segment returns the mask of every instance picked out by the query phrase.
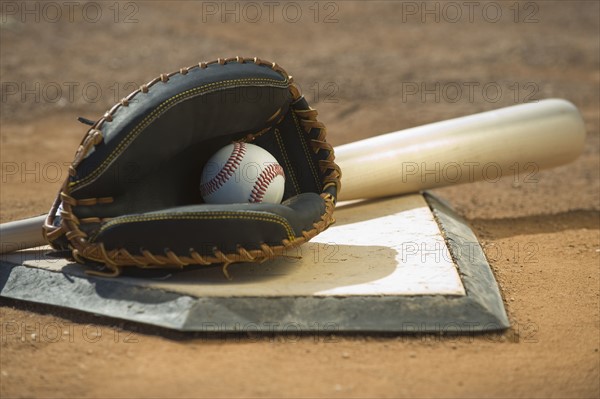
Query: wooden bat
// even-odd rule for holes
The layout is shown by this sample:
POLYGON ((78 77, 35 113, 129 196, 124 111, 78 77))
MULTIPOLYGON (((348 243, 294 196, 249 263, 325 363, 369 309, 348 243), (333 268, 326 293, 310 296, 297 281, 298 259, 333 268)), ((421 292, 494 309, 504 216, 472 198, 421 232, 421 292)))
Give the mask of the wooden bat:
POLYGON ((342 171, 342 188, 339 199, 346 200, 412 193, 447 185, 485 180, 493 182, 503 176, 515 176, 516 172, 522 178, 541 169, 565 164, 577 158, 583 150, 585 135, 585 127, 581 115, 572 103, 557 98, 531 103, 518 105, 426 125, 378 136, 344 145, 335 148, 336 162, 342 171))
MULTIPOLYGON (((577 158, 582 151, 585 137, 584 122, 576 107, 568 101, 557 99, 550 99, 533 103, 523 104, 430 124, 383 135, 335 147, 336 160, 342 171, 342 188, 338 200, 348 200, 405 194, 448 185, 485 180, 493 182, 503 177, 518 175, 523 178, 541 169, 565 164, 577 158)), ((0 254, 40 245, 46 243, 40 232, 46 215, 0 225, 0 254)))

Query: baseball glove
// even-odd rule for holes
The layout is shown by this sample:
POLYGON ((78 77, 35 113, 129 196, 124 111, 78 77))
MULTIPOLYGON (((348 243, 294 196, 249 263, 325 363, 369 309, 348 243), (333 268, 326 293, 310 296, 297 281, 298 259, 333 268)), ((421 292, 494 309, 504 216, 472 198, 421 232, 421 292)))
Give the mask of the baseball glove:
POLYGON ((334 222, 333 214, 341 173, 335 162, 332 147, 326 141, 326 128, 317 119, 317 112, 309 106, 291 77, 277 64, 258 59, 236 57, 201 63, 169 74, 162 74, 121 100, 91 125, 78 148, 66 179, 45 221, 44 234, 58 254, 95 267, 90 270, 93 274, 118 276, 124 267, 133 266, 144 268, 181 268, 188 265, 222 264, 225 275, 229 264, 236 262, 258 262, 288 254, 289 249, 305 243, 334 222), (251 142, 269 151, 284 169, 286 180, 282 204, 253 203, 216 205, 203 203, 199 187, 203 167, 212 154, 220 148, 233 142, 251 142))

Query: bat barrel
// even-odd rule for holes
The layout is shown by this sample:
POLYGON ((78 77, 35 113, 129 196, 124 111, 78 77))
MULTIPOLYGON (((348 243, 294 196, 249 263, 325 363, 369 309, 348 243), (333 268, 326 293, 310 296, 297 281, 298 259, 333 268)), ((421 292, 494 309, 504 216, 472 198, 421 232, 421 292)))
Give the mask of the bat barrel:
POLYGON ((519 176, 523 178, 534 175, 538 170, 568 163, 578 157, 582 152, 585 136, 585 126, 580 114, 572 103, 559 99, 551 99, 538 102, 518 105, 435 123, 374 137, 335 148, 336 161, 342 170, 342 190, 338 199, 345 200, 377 197, 410 193, 443 186, 485 180, 494 182, 505 176, 519 176))

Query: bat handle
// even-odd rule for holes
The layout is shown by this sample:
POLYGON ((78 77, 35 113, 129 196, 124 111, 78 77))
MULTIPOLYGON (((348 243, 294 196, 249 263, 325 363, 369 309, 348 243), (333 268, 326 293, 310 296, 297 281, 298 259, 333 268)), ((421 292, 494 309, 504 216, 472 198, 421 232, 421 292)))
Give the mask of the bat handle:
POLYGON ((47 215, 43 215, 21 220, 0 224, 0 254, 8 253, 23 249, 35 247, 42 245, 46 245, 47 243, 43 236, 42 227, 47 215))

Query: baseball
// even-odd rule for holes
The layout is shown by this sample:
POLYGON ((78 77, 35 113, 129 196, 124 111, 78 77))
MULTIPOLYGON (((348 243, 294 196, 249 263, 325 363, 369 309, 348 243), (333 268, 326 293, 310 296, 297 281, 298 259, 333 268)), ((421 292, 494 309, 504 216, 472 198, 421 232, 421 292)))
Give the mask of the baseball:
POLYGON ((240 203, 280 203, 283 197, 285 182, 285 177, 283 169, 269 152, 256 145, 239 142, 235 142, 220 149, 210 158, 203 169, 200 186, 201 195, 206 203, 213 204, 240 203))

